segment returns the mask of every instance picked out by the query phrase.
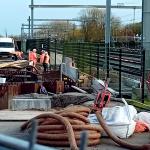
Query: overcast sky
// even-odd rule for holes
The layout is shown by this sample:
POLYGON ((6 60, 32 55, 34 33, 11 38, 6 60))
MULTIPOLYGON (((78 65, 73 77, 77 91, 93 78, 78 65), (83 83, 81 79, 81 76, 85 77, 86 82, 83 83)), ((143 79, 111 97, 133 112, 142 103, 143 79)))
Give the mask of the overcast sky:
MULTIPOLYGON (((29 5, 31 4, 31 0, 1 0, 0 5, 0 35, 6 36, 5 35, 6 31, 8 35, 19 35, 21 31, 21 24, 23 23, 27 23, 27 20, 30 15, 30 10, 29 5)), ((36 18, 51 19, 61 19, 59 18, 66 19, 77 18, 79 15, 80 9, 72 8, 61 9, 55 8, 51 9, 47 8, 45 9, 35 9, 34 17, 36 18)), ((133 21, 134 18, 135 20, 136 21, 141 21, 141 10, 135 10, 135 19, 134 16, 134 10, 122 9, 112 9, 112 14, 117 17, 120 17, 122 22, 125 24, 134 22, 133 21)), ((97 4, 101 5, 106 4, 106 0, 54 0, 56 1, 48 0, 34 0, 34 4, 60 4, 75 4, 92 5, 97 4)), ((111 1, 112 5, 117 5, 118 3, 122 3, 125 5, 136 5, 141 6, 142 0, 113 0, 111 1)))

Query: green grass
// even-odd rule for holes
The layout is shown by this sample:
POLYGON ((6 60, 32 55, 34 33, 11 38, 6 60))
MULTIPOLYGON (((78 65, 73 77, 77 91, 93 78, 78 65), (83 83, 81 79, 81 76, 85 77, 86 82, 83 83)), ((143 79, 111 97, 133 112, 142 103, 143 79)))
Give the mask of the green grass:
POLYGON ((128 100, 128 104, 135 106, 135 107, 143 109, 148 110, 150 111, 150 101, 146 100, 145 99, 144 103, 142 103, 137 100, 128 100))
POLYGON ((143 103, 150 106, 150 101, 146 101, 143 103))

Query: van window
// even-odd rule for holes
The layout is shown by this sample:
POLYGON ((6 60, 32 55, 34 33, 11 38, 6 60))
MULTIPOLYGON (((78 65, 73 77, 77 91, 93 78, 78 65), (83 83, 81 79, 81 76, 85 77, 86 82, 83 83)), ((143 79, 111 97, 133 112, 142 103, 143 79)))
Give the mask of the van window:
POLYGON ((14 47, 13 43, 4 42, 0 42, 0 48, 13 48, 14 47))

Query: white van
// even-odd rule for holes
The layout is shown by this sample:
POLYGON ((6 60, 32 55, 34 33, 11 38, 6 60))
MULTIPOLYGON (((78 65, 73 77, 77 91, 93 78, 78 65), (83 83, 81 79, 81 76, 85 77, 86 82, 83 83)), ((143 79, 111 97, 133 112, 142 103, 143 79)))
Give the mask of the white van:
POLYGON ((0 38, 0 55, 10 55, 14 53, 15 53, 15 43, 13 38, 1 37, 0 38))

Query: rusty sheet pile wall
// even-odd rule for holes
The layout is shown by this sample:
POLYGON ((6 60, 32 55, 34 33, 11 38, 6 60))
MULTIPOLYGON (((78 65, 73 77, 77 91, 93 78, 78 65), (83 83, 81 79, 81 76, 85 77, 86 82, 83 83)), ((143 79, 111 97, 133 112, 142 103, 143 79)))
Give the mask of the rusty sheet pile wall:
POLYGON ((26 94, 30 93, 34 92, 32 93, 36 92, 39 86, 37 82, 37 84, 35 83, 12 83, 14 84, 10 83, 12 84, 1 84, 0 87, 0 109, 8 109, 9 107, 9 99, 10 101, 13 97, 14 96, 21 94, 26 94))

